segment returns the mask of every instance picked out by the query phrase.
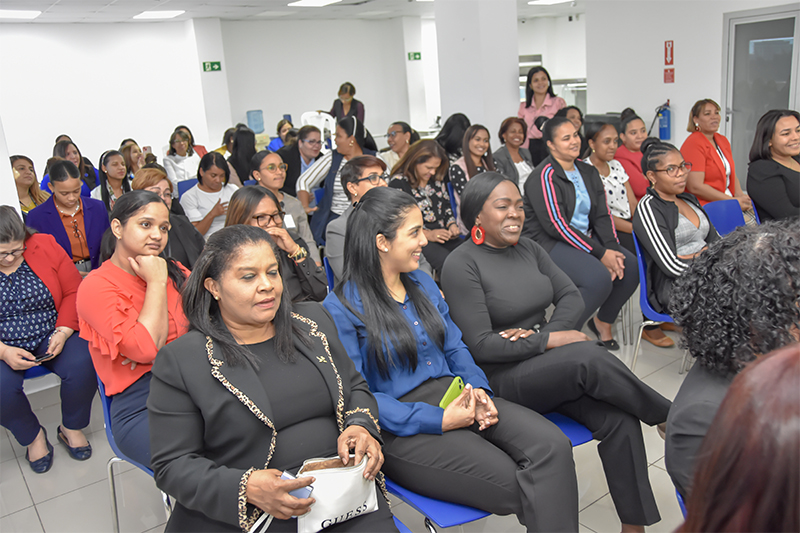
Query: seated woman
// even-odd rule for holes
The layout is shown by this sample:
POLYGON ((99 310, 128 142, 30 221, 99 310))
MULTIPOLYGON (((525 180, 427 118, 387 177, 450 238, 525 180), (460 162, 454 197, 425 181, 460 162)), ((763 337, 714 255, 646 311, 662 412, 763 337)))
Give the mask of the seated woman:
POLYGON ((233 194, 238 190, 237 186, 229 183, 230 173, 229 165, 221 154, 214 152, 209 152, 201 160, 197 174, 198 184, 190 189, 179 199, 189 220, 206 239, 215 232, 224 227, 228 204, 233 194))
POLYGON ((450 199, 444 179, 449 163, 443 148, 434 140, 422 140, 412 146, 403 158, 395 166, 388 186, 399 189, 413 196, 423 214, 424 224, 422 231, 427 239, 422 252, 434 270, 440 272, 448 254, 463 242, 451 205, 450 199))
POLYGON ((622 166, 629 178, 629 183, 634 193, 636 204, 645 195, 649 183, 641 170, 641 160, 642 156, 641 147, 642 142, 647 138, 647 127, 642 119, 630 108, 626 108, 620 115, 620 126, 619 130, 620 142, 614 157, 622 166))
POLYGON ((640 421, 652 426, 666 422, 670 402, 642 382, 616 357, 572 326, 584 308, 580 292, 539 245, 521 235, 524 216, 522 199, 514 182, 498 173, 489 172, 468 184, 462 198, 462 213, 472 238, 449 256, 442 273, 442 287, 455 323, 463 333, 466 346, 485 373, 493 390, 503 398, 544 414, 554 411, 564 414, 587 426, 601 443, 598 448, 614 503, 625 531, 644 531, 644 526, 660 521, 660 517, 648 478, 648 467, 640 421), (555 308, 549 321, 545 319, 545 312, 553 304, 555 308))
POLYGON ((91 456, 92 449, 82 431, 90 423, 91 405, 97 386, 86 341, 74 334, 78 329, 78 319, 75 307, 76 294, 82 278, 71 265, 71 260, 50 235, 34 233, 27 229, 16 211, 9 206, 0 206, 0 327, 0 424, 10 431, 20 445, 27 448, 26 457, 34 473, 46 473, 53 464, 53 448, 48 440, 46 431, 32 410, 23 389, 24 374, 27 369, 41 365, 60 377, 61 421, 56 437, 65 445, 72 459, 85 460, 91 456))
POLYGON ((309 225, 308 216, 301 202, 293 196, 282 191, 286 178, 287 166, 278 153, 262 150, 254 155, 251 161, 251 177, 261 186, 270 190, 280 203, 281 210, 285 213, 284 220, 284 225, 287 229, 295 231, 306 243, 311 243, 308 250, 311 258, 318 266, 322 265, 319 249, 316 245, 309 225))
POLYGON ((131 139, 126 139, 120 147, 119 151, 123 154, 126 166, 128 177, 131 181, 134 177, 136 172, 146 164, 144 155, 141 149, 135 141, 131 139))
POLYGON ((323 245, 325 230, 328 223, 342 214, 350 204, 341 185, 340 172, 342 167, 346 162, 354 157, 365 154, 374 156, 377 152, 374 142, 361 121, 352 116, 342 119, 337 123, 335 135, 336 149, 330 151, 321 157, 305 172, 300 176, 296 184, 297 194, 307 213, 315 213, 310 222, 311 229, 317 244, 323 245), (313 189, 321 186, 324 190, 323 197, 315 208, 309 208, 313 189))
POLYGON ((41 232, 51 234, 72 259, 78 270, 84 274, 99 266, 102 236, 109 226, 108 214, 102 202, 91 198, 81 196, 82 184, 79 169, 71 161, 61 160, 51 165, 50 172, 53 195, 45 202, 29 212, 26 221, 28 226, 41 232))
MULTIPOLYGON (((297 198, 296 184, 299 177, 312 166, 315 161, 322 157, 321 151, 322 143, 320 130, 316 126, 310 125, 305 125, 298 130, 297 142, 289 146, 285 146, 279 150, 278 154, 287 166, 286 177, 282 191, 297 198)), ((316 207, 306 209, 307 214, 314 211, 316 207)))
MULTIPOLYGON (((675 282, 669 310, 677 325, 682 326, 685 346, 696 361, 683 382, 673 402, 667 422, 666 439, 666 468, 675 486, 685 500, 693 494, 692 482, 700 447, 735 375, 760 356, 799 340, 800 310, 797 304, 800 299, 800 220, 795 219, 738 228, 732 233, 710 245, 675 282)), ((741 433, 762 439, 763 435, 742 419, 741 433)))
POLYGON ((170 147, 163 161, 163 165, 167 173, 169 179, 173 185, 173 189, 176 190, 179 182, 197 178, 197 169, 200 163, 202 156, 196 153, 191 145, 191 138, 189 134, 182 130, 175 130, 170 137, 169 145, 170 147))
POLYGON ((178 125, 174 131, 182 131, 189 135, 189 146, 196 155, 201 159, 208 151, 206 147, 202 145, 196 144, 192 133, 188 126, 182 125, 178 125))
POLYGON ((26 156, 22 155, 13 155, 10 159, 21 210, 25 218, 28 212, 45 202, 50 196, 50 194, 40 189, 32 160, 26 156))
POLYGON ((720 107, 716 102, 710 99, 704 99, 696 102, 690 111, 687 130, 690 134, 683 143, 680 150, 684 158, 692 164, 686 187, 687 191, 695 195, 702 205, 715 201, 734 198, 739 202, 742 211, 752 210, 752 201, 741 189, 735 170, 735 166, 730 144, 726 137, 718 133, 719 126, 721 122, 720 107))
POLYGON ((747 177, 747 190, 757 210, 761 220, 781 219, 800 216, 800 113, 792 110, 771 110, 761 117, 758 123, 752 147, 749 155, 750 161, 747 177))
POLYGON ((584 119, 582 111, 577 106, 572 105, 559 109, 554 116, 566 118, 571 121, 578 131, 581 142, 580 155, 580 159, 584 160, 588 158, 591 153, 587 138, 581 131, 584 126, 584 119))
POLYGON ((587 320, 589 329, 611 350, 619 349, 618 343, 612 338, 611 327, 622 307, 635 291, 639 283, 636 256, 619 245, 606 198, 605 188, 596 168, 579 160, 580 139, 574 124, 564 117, 555 117, 546 122, 543 133, 550 155, 535 168, 531 178, 526 182, 524 200, 526 217, 522 234, 540 244, 550 255, 557 266, 566 273, 580 291, 586 308, 572 327, 580 329, 587 320), (590 319, 596 310, 598 315, 590 319))
POLYGON ((271 152, 274 152, 286 145, 286 135, 293 127, 292 123, 286 119, 281 119, 277 125, 276 131, 278 136, 270 141, 266 149, 271 152))
MULTIPOLYGON (((156 193, 164 202, 169 210, 169 218, 170 226, 167 243, 163 253, 163 257, 174 259, 188 269, 192 269, 205 244, 205 240, 186 216, 173 212, 173 188, 165 172, 158 168, 146 167, 137 172, 131 186, 132 190, 146 190, 156 193)), ((180 205, 177 201, 175 204, 180 205)))
POLYGON ((797 510, 798 478, 797 458, 800 454, 800 404, 797 400, 797 385, 800 381, 800 344, 794 344, 759 358, 734 379, 702 446, 694 481, 695 489, 687 503, 687 521, 676 531, 683 532, 776 531, 800 531, 800 514, 797 510))
POLYGON ((420 140, 420 135, 405 122, 399 121, 391 124, 387 132, 386 140, 390 150, 382 152, 378 155, 386 164, 388 170, 390 171, 405 154, 411 145, 420 140))
MULTIPOLYGON (((366 475, 374 480, 383 462, 380 431, 376 420, 377 404, 362 376, 358 373, 338 339, 334 322, 319 304, 307 303, 293 305, 282 277, 281 263, 268 233, 246 226, 231 226, 219 231, 210 240, 184 290, 184 306, 192 330, 178 341, 163 348, 157 358, 148 402, 153 466, 157 486, 177 499, 165 531, 220 532, 248 531, 263 512, 275 517, 268 531, 298 531, 295 517, 306 513, 315 498, 299 499, 288 493, 314 482, 312 476, 289 481, 280 478, 283 470, 294 474, 306 458, 338 456, 344 459, 354 452, 356 463, 368 456, 366 475)), ((379 494, 379 510, 333 526, 330 531, 396 531, 388 505, 379 494)))
POLYGON ((322 301, 327 293, 327 282, 324 270, 309 257, 308 244, 294 232, 287 231, 284 225, 285 214, 273 192, 264 187, 244 187, 232 195, 225 223, 226 227, 240 224, 259 227, 268 233, 278 248, 277 255, 282 267, 283 279, 290 299, 295 302, 308 300, 313 301, 322 301))
POLYGON ((229 169, 229 181, 238 187, 242 187, 250 173, 250 162, 256 151, 256 140, 255 133, 248 127, 242 125, 236 129, 233 140, 233 145, 231 153, 227 160, 229 169))
POLYGON ((109 150, 102 154, 99 161, 99 170, 98 174, 100 183, 96 188, 92 190, 91 197, 97 200, 102 201, 105 206, 107 211, 110 213, 117 199, 125 193, 131 191, 130 179, 127 175, 127 172, 123 155, 118 150, 109 150))
POLYGON ((348 220, 345 253, 345 278, 325 300, 345 349, 367 381, 378 402, 385 443, 385 471, 394 481, 420 494, 479 508, 499 515, 515 514, 528 531, 575 531, 577 527, 577 490, 570 444, 557 427, 537 413, 495 396, 482 370, 478 368, 461 339, 461 333, 450 318, 448 305, 431 277, 418 271, 419 256, 426 243, 422 213, 410 196, 388 188, 377 187, 367 192, 348 220), (456 376, 467 384, 453 402, 443 408, 439 404, 456 376))
POLYGON ((648 138, 642 145, 642 170, 652 185, 639 204, 633 218, 633 228, 643 249, 648 273, 648 300, 656 312, 667 313, 673 282, 685 272, 692 260, 703 252, 710 244, 719 239, 719 235, 695 196, 685 192, 688 176, 693 164, 684 161, 682 154, 672 145, 654 138, 648 138))
POLYGON ((448 171, 448 178, 453 187, 457 210, 456 217, 461 234, 466 235, 467 231, 461 218, 460 209, 460 199, 467 182, 477 174, 487 171, 495 171, 490 142, 490 134, 484 126, 476 124, 469 127, 464 135, 462 151, 464 155, 451 164, 448 171))
POLYGON ((173 260, 159 257, 167 243, 169 227, 169 211, 160 197, 150 191, 131 191, 118 200, 111 214, 112 225, 104 240, 104 261, 102 266, 85 279, 78 290, 77 303, 81 337, 87 340, 95 370, 103 383, 106 395, 114 397, 110 407, 111 431, 118 447, 126 456, 147 467, 150 463, 150 452, 146 405, 151 377, 151 369, 158 350, 187 331, 188 327, 182 308, 179 291, 189 272, 173 260))
POLYGON ((502 146, 492 154, 496 170, 518 184, 520 191, 524 191, 524 184, 534 167, 529 150, 522 147, 525 143, 527 127, 524 120, 518 117, 509 117, 502 122, 498 135, 502 146))
MULTIPOLYGON (((77 146, 70 140, 65 139, 57 142, 53 149, 53 157, 63 159, 72 162, 79 170, 79 177, 82 181, 81 196, 89 197, 92 191, 99 183, 96 169, 88 162, 89 160, 83 157, 77 146)), ((42 180, 41 187, 45 192, 52 193, 50 185, 50 169, 48 166, 47 173, 42 180)))

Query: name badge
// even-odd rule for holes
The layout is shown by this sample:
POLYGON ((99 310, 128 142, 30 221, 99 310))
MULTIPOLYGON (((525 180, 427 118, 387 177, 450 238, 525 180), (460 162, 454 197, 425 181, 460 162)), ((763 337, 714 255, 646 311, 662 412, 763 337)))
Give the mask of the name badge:
POLYGON ((289 229, 297 229, 296 225, 293 219, 292 215, 287 213, 284 217, 284 226, 289 229))

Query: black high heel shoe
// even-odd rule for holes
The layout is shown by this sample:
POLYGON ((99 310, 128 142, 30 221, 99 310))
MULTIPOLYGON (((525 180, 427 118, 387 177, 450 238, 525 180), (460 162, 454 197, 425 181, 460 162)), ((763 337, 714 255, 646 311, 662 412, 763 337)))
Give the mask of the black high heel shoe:
POLYGON ((587 325, 590 331, 591 331, 596 335, 597 339, 601 341, 608 350, 612 350, 614 351, 619 350, 620 347, 616 340, 612 339, 607 341, 603 341, 599 332, 592 317, 587 321, 587 325))
POLYGON ((45 438, 48 453, 43 457, 34 461, 31 461, 28 456, 28 452, 26 449, 26 456, 31 468, 35 473, 40 474, 47 472, 52 467, 54 454, 54 449, 47 439, 47 434, 46 429, 42 426, 40 426, 45 438))
POLYGON ((59 441, 64 444, 72 458, 79 461, 84 461, 90 458, 92 454, 92 448, 90 444, 80 447, 71 447, 68 440, 61 430, 61 426, 59 426, 57 436, 59 441))

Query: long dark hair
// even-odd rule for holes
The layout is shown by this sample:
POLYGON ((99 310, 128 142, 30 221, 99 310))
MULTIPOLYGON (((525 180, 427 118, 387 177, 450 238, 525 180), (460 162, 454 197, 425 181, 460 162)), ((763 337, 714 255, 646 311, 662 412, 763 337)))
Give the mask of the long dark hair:
POLYGON ((416 170, 417 166, 426 162, 433 157, 440 159, 440 164, 432 181, 442 181, 446 175, 449 165, 449 161, 444 149, 440 144, 433 140, 427 139, 416 142, 410 147, 405 154, 393 167, 391 176, 402 176, 408 181, 411 186, 415 188, 419 185, 419 181, 416 175, 416 170))
MULTIPOLYGON (((122 153, 117 150, 108 150, 101 155, 99 160, 98 177, 99 175, 101 198, 107 211, 111 212, 110 201, 110 197, 107 184, 108 181, 107 174, 102 168, 107 165, 111 157, 116 156, 122 157, 124 162, 124 157, 122 153)), ((123 193, 130 192, 131 190, 130 180, 129 180, 126 171, 126 176, 123 177, 122 182, 123 193)))
POLYGON ((63 182, 69 179, 80 179, 80 170, 75 164, 68 160, 64 159, 54 161, 50 166, 50 170, 49 174, 51 183, 56 182, 63 182))
POLYGON ((752 162, 763 159, 768 160, 772 157, 770 146, 770 142, 778 122, 782 118, 792 116, 800 122, 800 113, 793 110, 770 110, 763 115, 758 121, 754 138, 749 154, 749 161, 752 162))
MULTIPOLYGON (((152 203, 159 203, 166 206, 162 199, 155 193, 147 190, 135 190, 125 194, 116 201, 109 217, 111 221, 116 219, 124 226, 139 210, 152 203)), ((100 264, 111 258, 115 251, 117 240, 110 227, 105 232, 101 241, 100 264)), ((179 292, 187 278, 174 259, 170 258, 165 258, 168 270, 168 277, 179 292)))
POLYGON ((461 149, 464 135, 466 131, 471 125, 469 118, 462 113, 453 113, 445 122, 435 139, 444 149, 448 156, 458 154, 461 149))
MULTIPOLYGON (((360 319, 366 325, 368 337, 368 364, 373 365, 383 377, 388 377, 390 366, 406 368, 412 371, 416 368, 418 361, 415 335, 405 316, 401 313, 384 280, 379 252, 376 246, 376 235, 383 235, 389 242, 397 238, 397 231, 412 209, 419 209, 413 197, 397 189, 376 186, 364 195, 347 221, 344 248, 344 271, 341 283, 333 290, 344 306, 360 319), (349 280, 357 289, 363 304, 363 314, 357 311, 346 298, 343 288, 349 280)), ((399 275, 409 298, 415 307, 425 330, 441 349, 444 343, 444 323, 438 311, 420 287, 404 272, 399 275)))
POLYGON ((409 132, 410 136, 409 141, 409 145, 413 144, 421 138, 418 132, 412 128, 408 123, 402 121, 393 122, 390 126, 399 126, 404 134, 409 132))
POLYGON ((253 156, 256 152, 255 143, 255 134, 250 128, 240 128, 235 131, 233 143, 232 152, 228 159, 242 182, 249 178, 250 171, 250 162, 253 156))
POLYGON ((353 136, 361 149, 365 150, 377 151, 377 146, 369 131, 365 128, 364 124, 353 115, 353 116, 346 117, 338 121, 337 124, 348 136, 353 136))
POLYGON ((549 82, 547 92, 551 97, 555 97, 552 85, 552 80, 547 70, 541 66, 535 66, 528 71, 525 92, 526 90, 526 103, 525 107, 530 107, 532 103, 534 92, 531 86, 532 77, 539 72, 544 72, 549 82))
POLYGON ((77 165, 80 175, 80 179, 88 186, 91 191, 96 185, 96 181, 89 181, 96 176, 89 176, 90 170, 94 174, 94 168, 87 164, 78 147, 73 141, 63 140, 55 144, 53 150, 53 156, 66 159, 66 153, 69 147, 73 145, 78 153, 80 163, 77 165))
MULTIPOLYGON (((470 179, 477 174, 477 167, 472 160, 472 156, 469 150, 469 142, 476 136, 479 131, 484 131, 490 139, 490 134, 487 128, 479 124, 474 124, 467 129, 464 135, 462 143, 462 152, 467 169, 467 174, 470 179)), ((491 171, 496 170, 493 159, 490 142, 487 151, 481 158, 485 165, 486 170, 491 171)))
MULTIPOLYGON (((197 260, 182 292, 183 306, 184 312, 192 328, 211 338, 213 342, 222 348, 222 359, 234 366, 248 362, 258 369, 258 364, 252 352, 245 346, 239 344, 233 336, 222 319, 218 303, 204 285, 206 279, 210 278, 218 282, 244 246, 265 243, 269 245, 278 258, 277 248, 268 233, 259 228, 245 225, 236 225, 220 229, 209 238, 201 254, 197 260)), ((307 345, 311 344, 310 339, 292 319, 292 303, 287 284, 284 283, 280 303, 273 321, 275 328, 275 350, 283 361, 294 361, 295 353, 293 338, 295 334, 307 345)), ((277 260, 278 268, 281 274, 281 262, 277 260)))
POLYGON ((794 335, 800 325, 800 221, 796 218, 769 222, 756 226, 743 226, 711 244, 674 283, 669 308, 670 314, 683 329, 681 345, 691 353, 703 367, 720 376, 729 376, 737 373, 760 354, 764 354, 797 341, 794 335))
POLYGON ((800 475, 800 408, 797 385, 800 381, 800 345, 794 344, 772 353, 762 356, 734 379, 710 427, 699 451, 692 492, 687 504, 687 521, 677 530, 687 532, 800 531, 800 475))

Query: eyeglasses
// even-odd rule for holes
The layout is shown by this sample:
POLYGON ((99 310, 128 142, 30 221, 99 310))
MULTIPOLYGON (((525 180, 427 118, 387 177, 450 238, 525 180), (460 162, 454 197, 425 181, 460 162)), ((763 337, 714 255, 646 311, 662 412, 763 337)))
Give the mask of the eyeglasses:
POLYGON ((396 131, 392 131, 387 133, 387 138, 394 138, 396 135, 400 133, 401 132, 396 131))
POLYGON ((280 170, 285 172, 287 170, 288 166, 284 163, 278 164, 274 164, 274 163, 266 166, 261 169, 262 171, 275 172, 279 169, 280 170))
POLYGON ((17 258, 23 254, 26 251, 27 247, 25 246, 21 249, 19 249, 8 252, 0 252, 0 257, 1 255, 5 261, 9 260, 9 258, 17 258))
POLYGON ((692 168, 692 163, 688 162, 684 162, 679 166, 671 165, 664 169, 654 169, 655 172, 664 172, 670 177, 678 177, 679 173, 690 172, 692 168))
POLYGON ((188 142, 184 140, 175 140, 171 143, 174 144, 188 144, 188 142))
POLYGON ((251 218, 255 219, 259 227, 268 227, 271 223, 277 226, 281 226, 285 215, 285 213, 281 211, 274 214, 270 214, 256 215, 251 218))
POLYGON ((381 181, 384 182, 386 181, 388 177, 386 173, 380 174, 372 173, 365 177, 356 180, 356 183, 359 183, 363 181, 369 181, 373 185, 378 185, 381 181))
POLYGON ((320 140, 305 140, 301 141, 312 146, 322 146, 322 141, 320 140))
POLYGON ((144 190, 147 190, 154 193, 159 196, 162 200, 166 200, 171 198, 172 194, 168 189, 163 191, 163 193, 160 189, 154 188, 148 188, 144 190))

